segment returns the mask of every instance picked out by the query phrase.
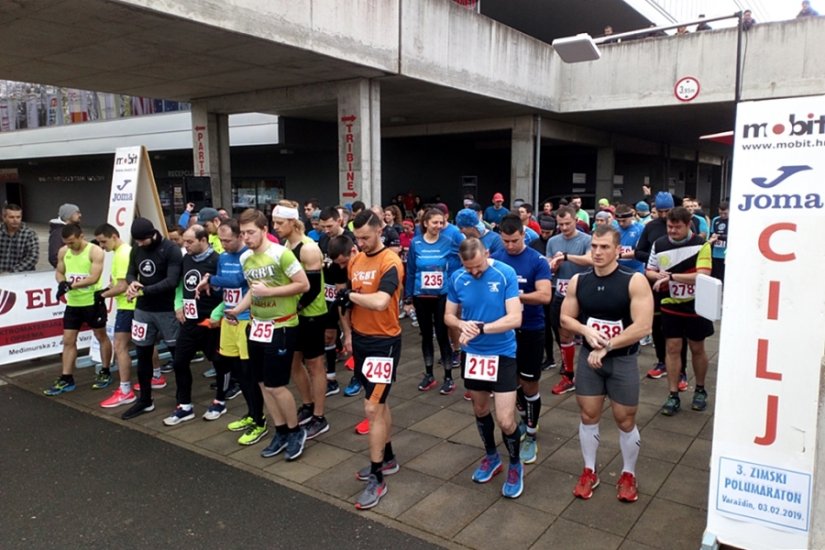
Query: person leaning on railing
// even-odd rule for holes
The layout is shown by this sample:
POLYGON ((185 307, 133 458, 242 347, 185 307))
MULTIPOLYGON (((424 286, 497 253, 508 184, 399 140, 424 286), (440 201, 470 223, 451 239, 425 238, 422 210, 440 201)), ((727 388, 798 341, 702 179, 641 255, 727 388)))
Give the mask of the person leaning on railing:
POLYGON ((37 234, 22 221, 22 208, 15 204, 7 204, 3 209, 3 222, 0 226, 0 273, 14 273, 28 271, 34 271, 39 259, 39 244, 37 234))

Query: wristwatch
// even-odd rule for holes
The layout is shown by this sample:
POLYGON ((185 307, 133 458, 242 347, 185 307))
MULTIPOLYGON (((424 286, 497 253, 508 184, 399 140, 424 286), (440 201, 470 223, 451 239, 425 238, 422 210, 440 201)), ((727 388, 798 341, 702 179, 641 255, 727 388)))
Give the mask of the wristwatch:
POLYGON ((565 252, 563 254, 563 259, 564 261, 568 261, 568 254, 569 253, 565 252))
POLYGON ((479 334, 484 334, 484 323, 482 322, 477 322, 476 325, 479 331, 479 334))
POLYGON ((605 348, 607 353, 609 353, 613 350, 612 341, 608 341, 608 342, 605 348))

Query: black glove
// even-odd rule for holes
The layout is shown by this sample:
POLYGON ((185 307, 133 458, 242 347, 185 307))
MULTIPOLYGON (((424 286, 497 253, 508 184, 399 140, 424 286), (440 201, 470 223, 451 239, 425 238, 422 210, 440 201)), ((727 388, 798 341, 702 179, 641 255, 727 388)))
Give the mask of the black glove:
POLYGON ((344 288, 340 289, 336 292, 335 303, 338 307, 344 310, 349 309, 353 307, 353 303, 351 302, 350 295, 353 291, 350 289, 344 288))
POLYGON ((100 289, 94 292, 94 297, 95 303, 105 303, 106 298, 103 297, 102 294, 110 290, 110 287, 105 287, 107 288, 100 289))
POLYGON ((56 296, 57 300, 60 300, 71 288, 71 284, 67 281, 63 281, 58 283, 57 291, 56 296))

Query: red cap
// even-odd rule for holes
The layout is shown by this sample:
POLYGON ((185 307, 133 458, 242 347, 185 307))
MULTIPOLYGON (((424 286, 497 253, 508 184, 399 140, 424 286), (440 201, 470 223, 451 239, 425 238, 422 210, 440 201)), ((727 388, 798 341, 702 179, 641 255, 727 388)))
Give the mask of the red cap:
POLYGON ((503 195, 500 193, 495 193, 493 196, 492 200, 493 202, 500 201, 504 202, 504 199, 503 195))

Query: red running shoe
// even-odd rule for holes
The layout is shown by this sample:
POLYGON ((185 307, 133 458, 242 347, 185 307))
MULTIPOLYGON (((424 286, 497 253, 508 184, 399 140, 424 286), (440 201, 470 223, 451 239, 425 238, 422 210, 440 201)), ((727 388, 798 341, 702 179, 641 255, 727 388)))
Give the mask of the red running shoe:
POLYGON ((584 468, 583 472, 580 477, 573 491, 574 496, 584 499, 590 499, 593 494, 593 490, 599 485, 600 481, 598 476, 594 471, 589 468, 584 468))

